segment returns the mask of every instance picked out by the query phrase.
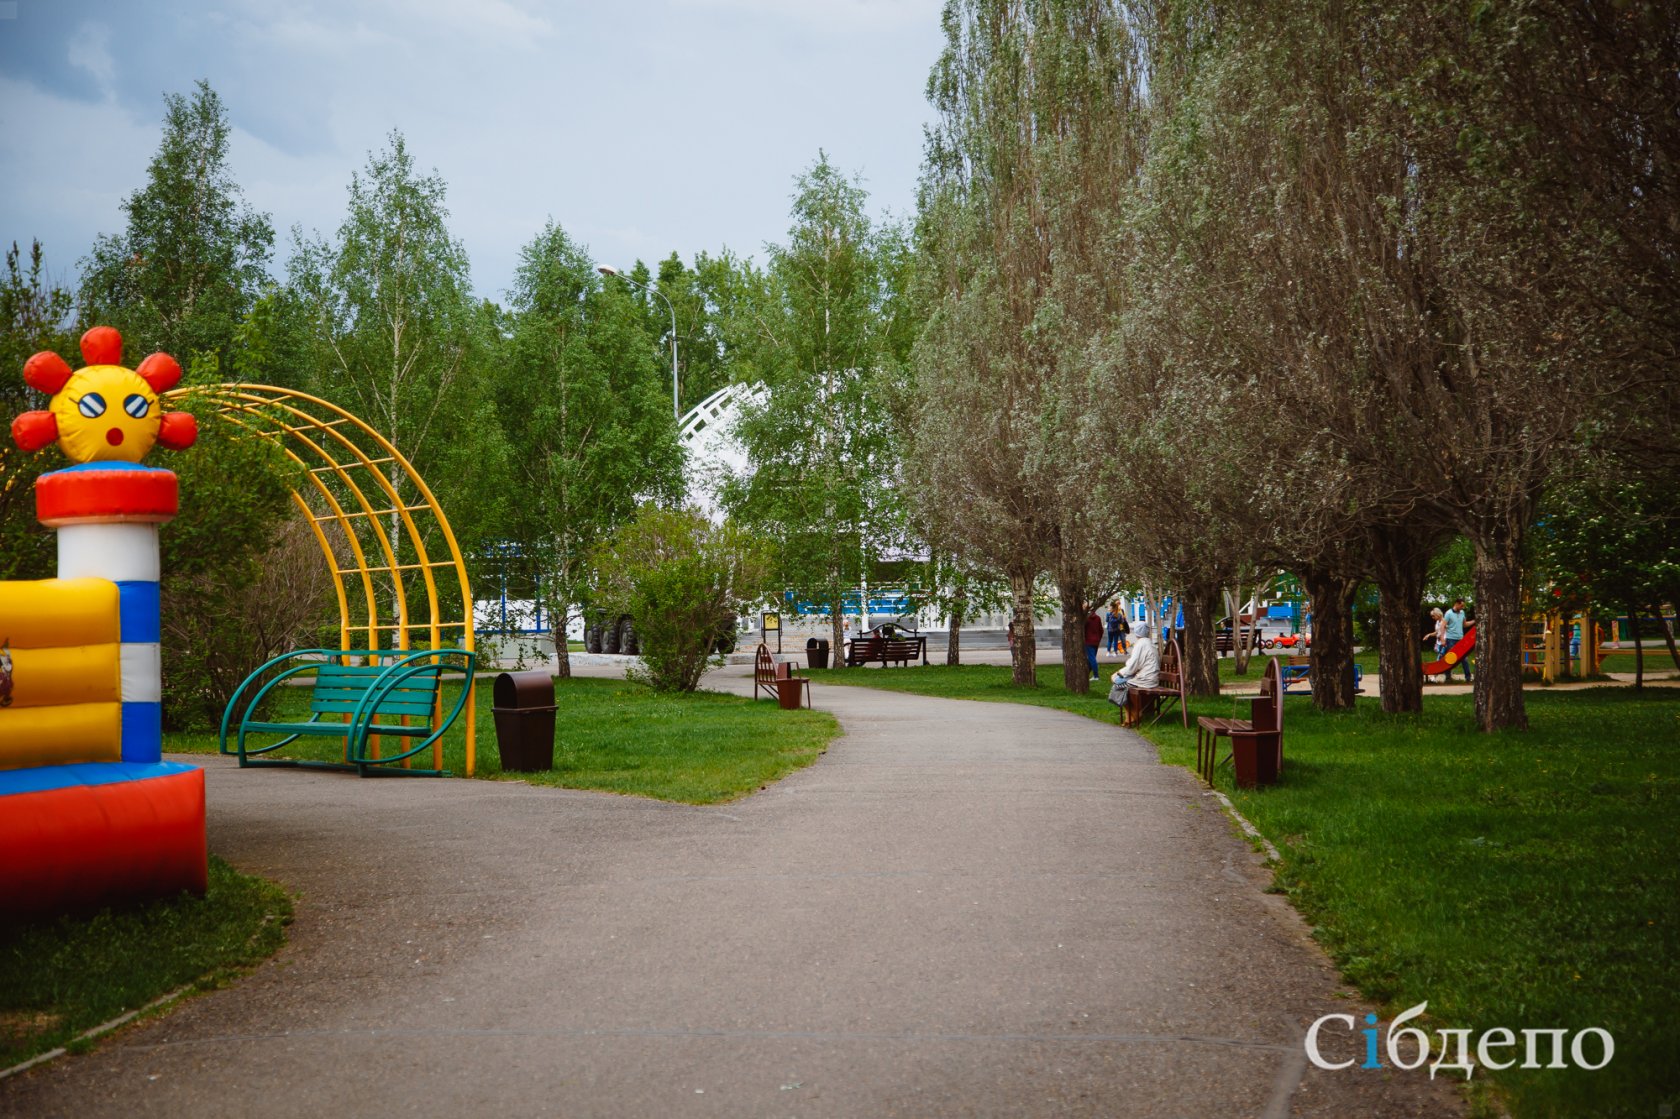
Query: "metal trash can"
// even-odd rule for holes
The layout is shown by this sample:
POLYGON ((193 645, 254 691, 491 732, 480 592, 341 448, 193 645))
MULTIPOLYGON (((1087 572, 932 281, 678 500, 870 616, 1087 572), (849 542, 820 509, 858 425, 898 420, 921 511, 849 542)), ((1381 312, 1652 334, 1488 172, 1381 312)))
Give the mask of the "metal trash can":
POLYGON ((504 771, 532 772, 552 769, 556 726, 555 686, 553 678, 546 670, 514 673, 504 672, 497 676, 493 685, 493 714, 501 766, 504 771))
POLYGON ((813 669, 825 669, 829 668, 830 643, 828 639, 812 638, 807 641, 807 656, 808 666, 813 669))

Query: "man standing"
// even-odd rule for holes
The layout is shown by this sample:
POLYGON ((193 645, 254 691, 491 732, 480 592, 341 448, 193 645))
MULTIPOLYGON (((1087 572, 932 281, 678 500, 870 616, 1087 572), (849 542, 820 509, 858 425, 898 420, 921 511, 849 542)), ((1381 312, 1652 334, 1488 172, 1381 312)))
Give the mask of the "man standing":
MULTIPOLYGON (((1449 651, 1465 636, 1465 604, 1463 598, 1456 598, 1453 603, 1452 608, 1445 612, 1443 619, 1445 626, 1445 642, 1449 651)), ((1465 680, 1468 684, 1473 680, 1469 653, 1467 652, 1463 660, 1465 680)), ((1449 663, 1444 678, 1447 683, 1451 681, 1453 668, 1457 666, 1449 663)))
POLYGON ((1098 668, 1098 650, 1103 641, 1104 625, 1102 618, 1092 609, 1092 604, 1088 601, 1082 604, 1085 618, 1085 644, 1088 667, 1092 679, 1100 679, 1098 668))

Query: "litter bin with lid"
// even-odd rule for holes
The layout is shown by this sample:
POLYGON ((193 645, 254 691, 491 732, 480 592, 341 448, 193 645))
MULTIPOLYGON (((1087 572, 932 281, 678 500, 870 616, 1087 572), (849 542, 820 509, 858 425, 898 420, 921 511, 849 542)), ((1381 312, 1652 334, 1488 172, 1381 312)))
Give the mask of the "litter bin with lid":
POLYGON ((501 766, 504 771, 529 772, 552 769, 556 726, 555 690, 553 677, 544 670, 514 673, 504 672, 497 676, 493 685, 493 714, 501 766))
POLYGON ((809 667, 815 669, 824 669, 829 668, 830 642, 826 639, 812 638, 807 640, 807 658, 809 667))

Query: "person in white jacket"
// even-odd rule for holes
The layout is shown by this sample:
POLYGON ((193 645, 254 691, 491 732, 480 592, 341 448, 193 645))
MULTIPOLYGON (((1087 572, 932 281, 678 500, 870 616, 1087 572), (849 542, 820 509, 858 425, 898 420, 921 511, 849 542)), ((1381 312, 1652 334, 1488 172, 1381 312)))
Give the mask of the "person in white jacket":
POLYGON ((1109 701, 1125 709, 1129 691, 1132 687, 1151 688, 1158 686, 1160 663, 1159 653, 1151 637, 1148 622, 1134 621, 1131 627, 1132 648, 1127 661, 1113 677, 1109 701))

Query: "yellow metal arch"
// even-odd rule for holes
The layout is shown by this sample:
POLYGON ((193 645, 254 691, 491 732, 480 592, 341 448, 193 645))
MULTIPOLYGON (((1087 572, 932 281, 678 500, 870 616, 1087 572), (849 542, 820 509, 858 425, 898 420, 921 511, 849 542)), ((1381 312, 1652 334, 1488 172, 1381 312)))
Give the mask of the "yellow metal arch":
MULTIPOLYGON (((342 648, 410 649, 418 642, 433 648, 449 645, 474 652, 473 599, 464 560, 445 514, 426 483, 394 445, 364 421, 326 400, 290 389, 258 384, 235 383, 184 387, 166 395, 211 403, 224 419, 274 443, 301 470, 303 480, 291 494, 313 530, 332 573, 339 609, 342 648), (424 616, 412 609, 424 594, 424 616)), ((465 706, 465 773, 474 774, 476 685, 470 678, 465 706)), ((442 740, 433 745, 433 769, 443 769, 442 740)))

